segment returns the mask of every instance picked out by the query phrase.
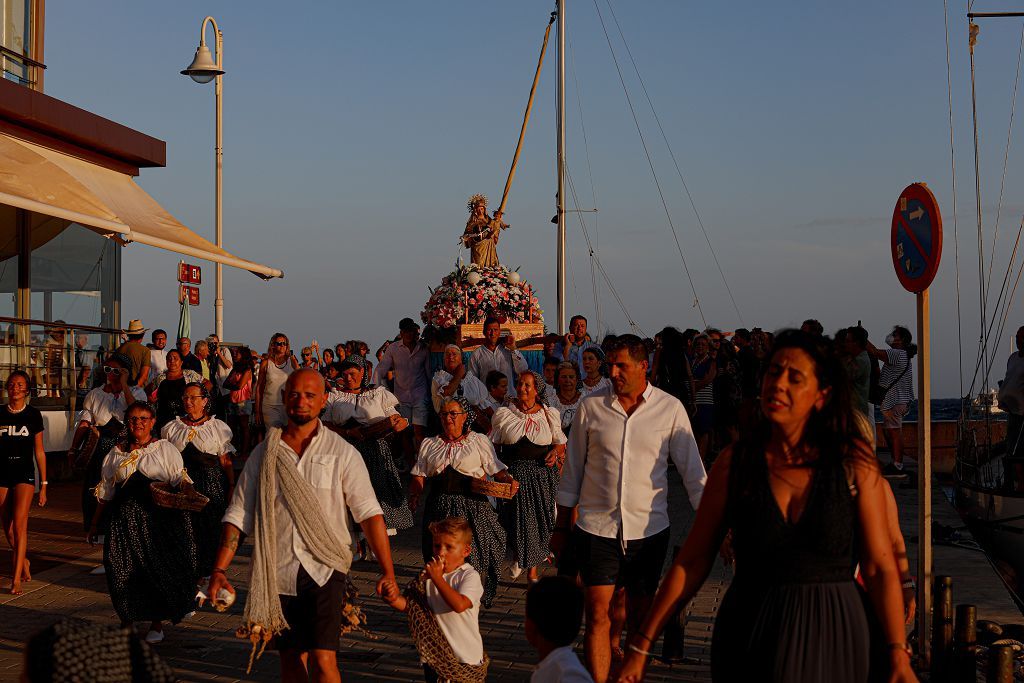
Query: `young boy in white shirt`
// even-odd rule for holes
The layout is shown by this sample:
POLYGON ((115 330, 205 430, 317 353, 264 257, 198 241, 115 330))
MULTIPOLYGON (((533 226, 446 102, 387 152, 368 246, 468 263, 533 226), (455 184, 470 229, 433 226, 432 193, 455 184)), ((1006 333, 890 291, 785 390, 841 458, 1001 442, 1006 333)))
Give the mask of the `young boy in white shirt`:
MULTIPOLYGON (((471 665, 482 665, 484 658, 483 644, 478 622, 480 602, 483 596, 483 585, 478 573, 466 560, 471 552, 472 530, 465 518, 453 517, 430 523, 429 528, 433 538, 433 558, 425 565, 427 603, 437 619, 438 625, 459 662, 471 665)), ((394 581, 383 586, 383 598, 390 605, 403 613, 408 607, 408 599, 404 597, 394 581)), ((436 683, 441 680, 437 672, 424 661, 424 675, 427 683, 436 683)))
POLYGON ((531 683, 593 683, 593 679, 572 649, 578 636, 584 614, 584 600, 582 592, 573 580, 565 576, 548 576, 529 587, 526 597, 525 634, 528 641, 537 650, 540 660, 530 679, 531 683))

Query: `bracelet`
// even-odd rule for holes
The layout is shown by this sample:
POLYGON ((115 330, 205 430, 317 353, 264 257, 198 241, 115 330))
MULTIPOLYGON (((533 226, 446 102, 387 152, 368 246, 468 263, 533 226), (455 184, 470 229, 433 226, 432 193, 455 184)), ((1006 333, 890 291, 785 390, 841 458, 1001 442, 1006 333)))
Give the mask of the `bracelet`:
POLYGON ((907 579, 909 580, 903 581, 901 585, 903 589, 916 589, 916 582, 912 579, 907 579))
POLYGON ((649 643, 654 643, 654 639, 651 638, 642 633, 637 633, 635 635, 645 640, 649 643))
POLYGON ((904 642, 892 642, 887 645, 888 649, 893 650, 905 652, 908 656, 913 654, 911 648, 908 643, 904 642))
POLYGON ((220 568, 213 568, 211 571, 211 575, 218 573, 223 574, 226 576, 226 572, 224 569, 220 568))
POLYGON ((628 650, 636 653, 646 657, 651 657, 652 653, 648 651, 640 649, 640 648, 630 643, 627 647, 628 650))
POLYGON ((41 485, 48 485, 48 481, 46 480, 40 481, 41 485))

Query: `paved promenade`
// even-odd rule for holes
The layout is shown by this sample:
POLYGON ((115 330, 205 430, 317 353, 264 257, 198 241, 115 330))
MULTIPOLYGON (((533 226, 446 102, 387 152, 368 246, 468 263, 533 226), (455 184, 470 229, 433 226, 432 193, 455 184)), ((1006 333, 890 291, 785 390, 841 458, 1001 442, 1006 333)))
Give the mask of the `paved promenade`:
MULTIPOLYGON (((33 508, 31 539, 33 580, 20 597, 0 593, 0 681, 15 681, 21 666, 21 651, 27 636, 66 614, 96 621, 116 622, 106 591, 105 577, 88 575, 88 570, 100 562, 101 551, 83 544, 78 510, 79 488, 74 484, 53 484, 50 505, 44 509, 33 508)), ((159 651, 185 681, 275 681, 278 677, 277 653, 268 650, 249 675, 244 674, 250 646, 234 637, 246 591, 249 546, 245 546, 228 574, 241 595, 234 610, 221 614, 208 609, 176 627, 169 627, 159 651)), ((345 681, 421 681, 421 671, 403 616, 369 593, 377 576, 375 563, 358 562, 352 572, 374 635, 344 636, 338 650, 345 681)), ((526 681, 537 658, 522 633, 526 582, 502 582, 493 607, 480 613, 485 646, 492 659, 490 681, 526 681)), ((1024 621, 983 554, 963 547, 935 546, 935 571, 955 576, 955 602, 971 602, 979 606, 979 617, 1004 622, 1024 621)), ((717 563, 712 576, 688 609, 686 632, 686 662, 671 667, 655 662, 650 671, 650 681, 709 681, 708 663, 711 627, 720 600, 728 584, 730 572, 717 563)), ((396 570, 401 580, 410 578, 421 568, 417 533, 404 532, 394 541, 396 570)), ((895 487, 901 510, 901 524, 909 541, 912 564, 916 556, 916 491, 895 487)), ((671 500, 674 540, 679 541, 693 520, 677 478, 673 477, 671 500)), ((961 524, 955 512, 937 490, 933 501, 936 520, 953 527, 961 524)), ((0 583, 5 591, 9 580, 9 555, 5 548, 0 554, 0 583)))

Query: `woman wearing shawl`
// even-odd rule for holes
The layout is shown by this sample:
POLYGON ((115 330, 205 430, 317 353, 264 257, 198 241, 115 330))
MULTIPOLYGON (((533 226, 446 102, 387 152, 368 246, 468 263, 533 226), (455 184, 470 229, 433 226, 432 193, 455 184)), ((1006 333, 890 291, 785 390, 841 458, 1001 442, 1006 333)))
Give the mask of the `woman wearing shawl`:
POLYGON ((383 512, 388 534, 395 535, 398 530, 411 528, 413 524, 412 514, 408 506, 403 485, 391 451, 389 440, 391 435, 408 427, 408 422, 398 414, 397 407, 400 400, 385 388, 370 385, 367 369, 368 363, 361 355, 352 354, 340 363, 339 389, 325 416, 325 422, 358 450, 366 465, 375 494, 383 512))
POLYGON ((181 452, 183 462, 196 491, 210 499, 201 511, 191 513, 199 559, 198 568, 200 576, 208 578, 214 565, 222 527, 221 520, 226 510, 234 480, 234 474, 231 456, 235 451, 232 441, 233 435, 227 424, 209 415, 210 391, 201 383, 190 383, 185 387, 182 399, 185 413, 162 428, 161 436, 181 452))
POLYGON ((410 509, 415 510, 426 487, 427 491, 423 521, 423 555, 426 562, 433 557, 433 540, 429 530, 430 523, 451 517, 462 517, 468 520, 474 532, 469 562, 484 578, 483 607, 489 607, 496 593, 500 566, 506 551, 506 534, 493 507, 486 496, 472 491, 472 479, 490 478, 511 484, 514 496, 519 485, 496 456, 493 446, 485 435, 469 431, 469 411, 465 402, 450 399, 439 414, 442 424, 442 435, 423 440, 415 466, 411 469, 412 480, 409 496, 410 509))
POLYGON ((123 625, 128 626, 137 621, 151 621, 146 640, 151 643, 163 641, 162 621, 176 623, 194 609, 197 574, 197 556, 191 521, 186 511, 156 506, 152 498, 150 483, 165 482, 175 487, 190 482, 180 453, 172 444, 151 435, 157 416, 152 405, 137 401, 125 411, 128 436, 108 453, 103 462, 101 479, 94 492, 98 502, 90 530, 90 543, 96 535, 98 522, 109 509, 109 529, 105 537, 103 554, 109 592, 115 609, 123 625))
POLYGON ((537 567, 547 559, 551 532, 555 521, 555 503, 561 467, 564 462, 566 437, 562 431, 558 411, 545 405, 539 398, 544 392, 545 383, 537 373, 527 371, 518 375, 516 385, 517 394, 510 405, 497 409, 492 420, 491 438, 502 460, 509 464, 509 473, 521 484, 518 494, 501 505, 500 518, 507 534, 514 561, 512 575, 515 579, 525 568, 530 583, 538 581, 537 567))

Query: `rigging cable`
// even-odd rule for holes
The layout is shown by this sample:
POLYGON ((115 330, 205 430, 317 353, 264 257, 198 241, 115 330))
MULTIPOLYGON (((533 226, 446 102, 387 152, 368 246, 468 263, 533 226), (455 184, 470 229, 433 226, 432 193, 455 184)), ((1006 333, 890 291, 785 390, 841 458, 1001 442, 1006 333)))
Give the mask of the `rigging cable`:
POLYGON ((710 240, 709 236, 691 193, 653 103, 629 46, 610 1, 605 0, 620 37, 637 77, 673 164, 686 194, 699 226, 704 236, 731 302, 741 324, 745 324, 722 267, 710 240))
POLYGON ((953 116, 951 89, 951 78, 949 33, 948 22, 948 0, 944 0, 944 15, 947 77, 947 91, 949 118, 950 142, 950 152, 952 183, 952 196, 954 239, 956 304, 958 355, 958 364, 960 387, 960 398, 964 395, 963 359, 960 284, 958 227, 957 216, 956 171, 955 162, 953 116))
POLYGON ((663 192, 641 128, 616 55, 599 6, 597 0, 593 1, 621 84, 648 163, 672 234, 694 297, 694 305, 697 309, 704 326, 708 326, 686 261, 676 229, 663 192))
POLYGON ((979 150, 978 136, 974 50, 980 28, 972 22, 969 25, 969 45, 970 67, 972 114, 976 207, 977 234, 979 269, 979 308, 980 324, 979 357, 983 365, 986 384, 988 376, 986 325, 986 295, 984 279, 984 249, 982 211, 980 189, 979 150))

